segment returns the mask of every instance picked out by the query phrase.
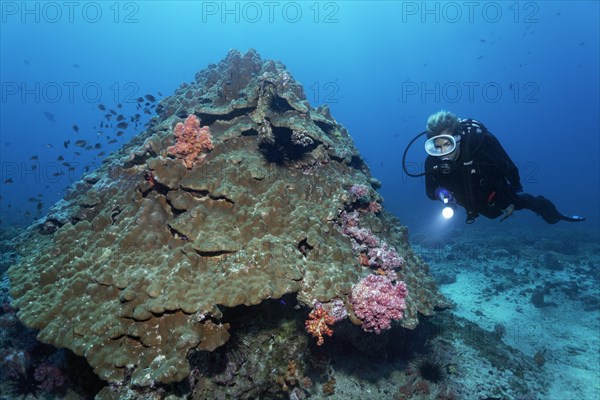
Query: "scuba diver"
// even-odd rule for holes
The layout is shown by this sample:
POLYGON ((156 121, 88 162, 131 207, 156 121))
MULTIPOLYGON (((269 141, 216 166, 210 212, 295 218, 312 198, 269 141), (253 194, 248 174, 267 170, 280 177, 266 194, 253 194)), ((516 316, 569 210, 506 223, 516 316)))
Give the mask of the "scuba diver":
POLYGON ((465 208, 467 216, 466 222, 471 224, 480 214, 492 219, 500 217, 500 222, 511 216, 514 210, 529 209, 541 216, 547 223, 552 224, 562 221, 575 222, 584 221, 585 218, 578 216, 565 216, 558 211, 552 202, 542 196, 535 196, 522 192, 519 171, 499 142, 485 127, 482 123, 472 119, 461 120, 451 112, 441 111, 428 117, 426 131, 418 135, 409 144, 404 152, 403 161, 403 169, 406 174, 413 177, 426 176, 426 195, 433 200, 441 200, 445 205, 443 212, 444 217, 448 218, 452 217, 457 204, 465 208), (428 154, 425 164, 425 172, 418 174, 411 174, 406 170, 405 159, 408 149, 421 135, 427 135, 425 149, 428 154))

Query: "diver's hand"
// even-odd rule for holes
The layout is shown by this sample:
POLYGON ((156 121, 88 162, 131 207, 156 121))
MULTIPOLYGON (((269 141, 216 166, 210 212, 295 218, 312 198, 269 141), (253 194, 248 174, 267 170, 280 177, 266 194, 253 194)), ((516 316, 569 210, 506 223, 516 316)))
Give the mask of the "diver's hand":
POLYGON ((500 218, 499 222, 501 222, 503 221, 512 215, 515 207, 514 208, 514 204, 510 204, 506 209, 502 210, 503 212, 502 216, 500 218))

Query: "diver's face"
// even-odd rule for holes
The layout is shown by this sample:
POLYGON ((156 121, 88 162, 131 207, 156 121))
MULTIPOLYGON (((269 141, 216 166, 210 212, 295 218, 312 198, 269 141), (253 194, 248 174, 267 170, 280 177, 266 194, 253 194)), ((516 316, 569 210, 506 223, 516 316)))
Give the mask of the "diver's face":
MULTIPOLYGON (((447 138, 442 138, 435 139, 434 144, 435 148, 439 150, 441 153, 448 151, 452 148, 452 141, 447 138)), ((457 142, 454 151, 441 157, 442 160, 449 160, 454 161, 458 158, 460 151, 460 142, 457 142)), ((441 133, 447 135, 454 136, 453 132, 449 130, 446 130, 441 133)))
POLYGON ((445 153, 451 149, 453 145, 451 141, 447 138, 439 138, 435 140, 434 141, 434 146, 437 152, 441 153, 445 153))

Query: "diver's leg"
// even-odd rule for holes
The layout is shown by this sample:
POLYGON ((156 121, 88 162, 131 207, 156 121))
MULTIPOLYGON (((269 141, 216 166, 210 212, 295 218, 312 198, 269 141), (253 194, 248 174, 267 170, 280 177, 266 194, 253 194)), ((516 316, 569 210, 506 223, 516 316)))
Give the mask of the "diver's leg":
POLYGON ((546 222, 550 224, 554 224, 562 220, 562 214, 560 214, 553 203, 549 200, 542 196, 537 196, 535 199, 535 206, 531 209, 540 215, 546 222))
POLYGON ((515 203, 515 209, 522 209, 524 208, 532 210, 542 217, 547 223, 554 224, 562 220, 570 222, 578 222, 586 219, 578 216, 564 216, 559 212, 551 201, 542 196, 535 197, 526 193, 518 193, 518 199, 515 203))
POLYGON ((534 209, 536 206, 536 198, 528 193, 515 193, 515 197, 513 200, 515 210, 528 209, 535 211, 534 209))

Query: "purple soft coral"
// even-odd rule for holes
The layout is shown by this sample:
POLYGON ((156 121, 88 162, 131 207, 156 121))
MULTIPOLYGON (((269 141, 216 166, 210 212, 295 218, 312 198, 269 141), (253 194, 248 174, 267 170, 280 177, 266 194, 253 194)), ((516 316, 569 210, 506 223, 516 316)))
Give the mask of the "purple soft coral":
POLYGON ((390 247, 385 241, 378 247, 370 248, 368 251, 369 265, 373 267, 377 267, 386 270, 391 270, 400 267, 405 263, 404 258, 399 255, 395 249, 390 247))

